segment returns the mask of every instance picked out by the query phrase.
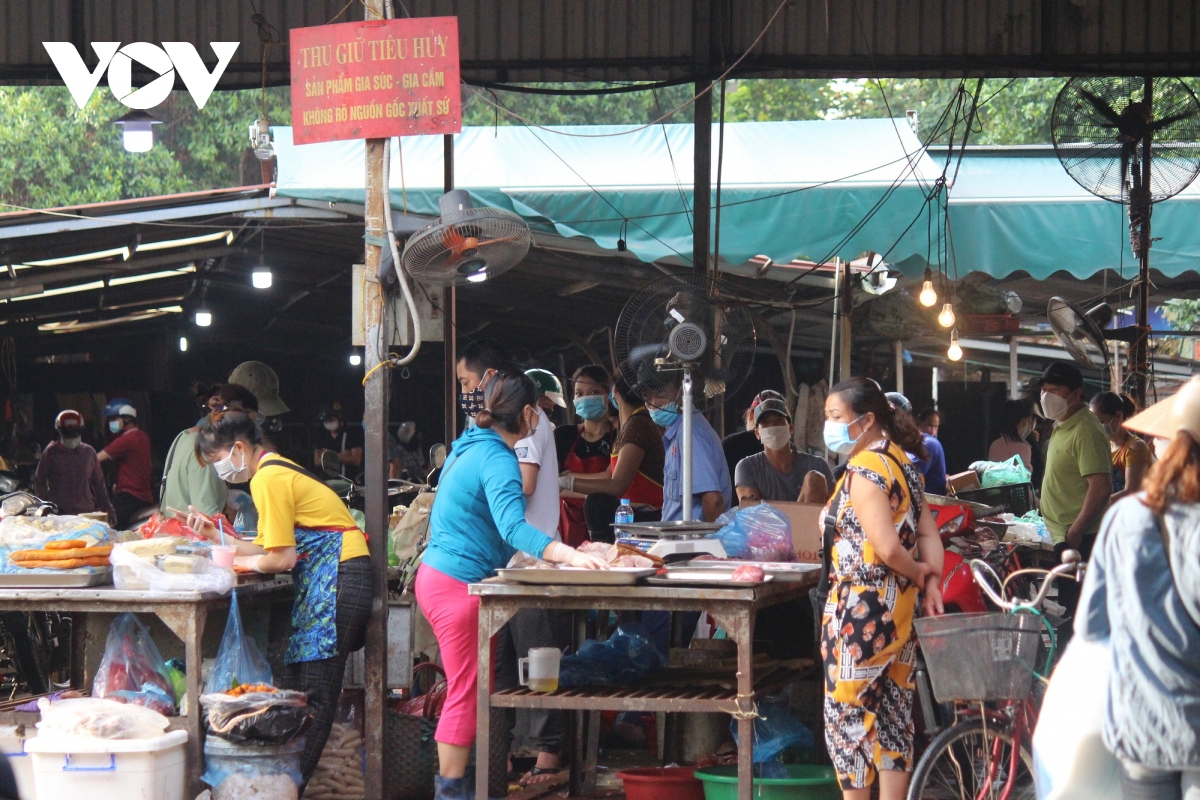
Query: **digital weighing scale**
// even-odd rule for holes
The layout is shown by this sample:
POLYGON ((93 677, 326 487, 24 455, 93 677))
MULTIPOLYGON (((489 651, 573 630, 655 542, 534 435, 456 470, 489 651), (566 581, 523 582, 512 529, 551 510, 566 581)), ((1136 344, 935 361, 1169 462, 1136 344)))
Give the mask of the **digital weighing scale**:
POLYGON ((681 554, 686 555, 710 554, 718 558, 726 558, 727 554, 721 543, 714 535, 723 526, 719 524, 694 521, 669 521, 620 524, 615 524, 616 542, 664 559, 681 554))

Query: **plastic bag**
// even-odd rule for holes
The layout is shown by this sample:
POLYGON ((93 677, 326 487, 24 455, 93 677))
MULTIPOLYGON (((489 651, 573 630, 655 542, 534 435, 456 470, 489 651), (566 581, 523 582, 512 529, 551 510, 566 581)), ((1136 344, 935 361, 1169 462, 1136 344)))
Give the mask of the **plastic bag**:
POLYGON ((982 488, 990 488, 999 486, 1023 484, 1031 482, 1031 472, 1027 469, 1019 456, 1014 456, 1005 462, 976 462, 970 466, 979 474, 982 488))
POLYGON ((234 697, 223 693, 204 694, 200 698, 208 733, 231 742, 240 743, 252 742, 273 745, 285 744, 304 733, 311 723, 313 716, 307 705, 306 694, 296 691, 254 692, 234 697))
POLYGON ((161 736, 169 725, 167 717, 155 711, 136 705, 127 705, 112 700, 93 698, 78 698, 61 700, 52 702, 42 697, 38 702, 41 717, 37 727, 41 735, 60 735, 83 736, 106 739, 141 739, 161 736))
MULTIPOLYGON (((0 520, 0 573, 61 573, 65 570, 49 569, 27 569, 9 561, 11 552, 23 550, 43 549, 48 542, 67 540, 84 540, 91 546, 112 544, 111 531, 104 523, 73 515, 58 515, 43 517, 10 516, 0 520)), ((69 571, 89 573, 97 571, 97 567, 82 567, 69 571)))
POLYGON ((113 575, 114 583, 118 589, 144 590, 160 592, 185 591, 211 592, 221 594, 231 591, 237 578, 232 570, 219 567, 210 561, 205 563, 203 572, 195 573, 168 573, 160 569, 153 563, 131 553, 121 546, 115 546, 110 556, 110 560, 114 567, 113 575))
POLYGON ((173 716, 175 712, 175 702, 171 694, 152 682, 143 683, 141 691, 120 690, 109 693, 108 698, 127 704, 142 706, 167 716, 173 716))
POLYGON ((784 513, 764 503, 758 505, 733 509, 720 516, 717 521, 724 526, 715 534, 730 558, 757 561, 780 562, 790 562, 795 560, 790 520, 784 513))
MULTIPOLYGON (((753 720, 754 737, 753 758, 756 776, 767 778, 787 777, 781 757, 785 750, 796 748, 807 751, 814 750, 816 742, 815 736, 806 726, 790 713, 784 703, 767 700, 759 703, 757 710, 759 717, 753 720)), ((733 719, 729 725, 736 744, 738 735, 737 720, 733 719)))
POLYGON ((639 623, 632 623, 619 626, 613 636, 603 643, 588 639, 575 654, 561 658, 559 686, 568 687, 581 687, 595 685, 628 685, 638 683, 651 672, 667 665, 667 659, 660 653, 639 623))
POLYGON ((231 597, 229 615, 217 656, 204 688, 205 693, 221 693, 240 685, 257 684, 272 684, 273 676, 267 660, 252 638, 245 634, 242 624, 236 591, 231 597))
MULTIPOLYGON (((132 613, 126 612, 117 616, 110 627, 106 642, 105 652, 94 677, 92 695, 97 698, 104 698, 119 692, 138 694, 146 691, 145 684, 151 684, 169 698, 173 708, 175 702, 173 682, 161 654, 148 631, 132 613)), ((114 699, 130 699, 130 694, 117 695, 114 699)))

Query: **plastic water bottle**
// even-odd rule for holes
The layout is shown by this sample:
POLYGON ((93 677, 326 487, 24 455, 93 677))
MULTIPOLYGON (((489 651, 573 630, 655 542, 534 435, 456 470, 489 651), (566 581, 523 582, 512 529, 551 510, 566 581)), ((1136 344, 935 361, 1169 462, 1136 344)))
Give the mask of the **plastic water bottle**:
POLYGON ((617 510, 615 516, 614 524, 619 526, 622 525, 634 523, 634 512, 630 500, 626 498, 623 498, 620 505, 617 510))

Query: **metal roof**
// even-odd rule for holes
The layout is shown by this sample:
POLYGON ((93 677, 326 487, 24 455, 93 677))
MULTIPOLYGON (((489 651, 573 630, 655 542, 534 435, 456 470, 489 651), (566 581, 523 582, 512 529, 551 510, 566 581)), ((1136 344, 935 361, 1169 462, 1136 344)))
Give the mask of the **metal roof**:
MULTIPOLYGON (((738 74, 771 77, 900 75, 989 76, 1099 73, 1200 75, 1200 3, 1188 0, 791 0, 738 70, 738 74)), ((717 75, 752 45, 780 4, 773 0, 398 0, 398 10, 417 16, 455 15, 459 18, 463 78, 475 82, 681 80, 717 75)), ((186 41, 196 44, 211 64, 207 41, 242 42, 221 83, 222 89, 259 86, 264 50, 259 33, 286 44, 289 29, 362 18, 362 5, 339 0, 115 0, 0 0, 0 81, 15 83, 60 83, 41 41, 72 41, 83 51, 89 41, 186 41)), ((273 85, 287 84, 286 47, 277 44, 267 49, 267 79, 273 85)))

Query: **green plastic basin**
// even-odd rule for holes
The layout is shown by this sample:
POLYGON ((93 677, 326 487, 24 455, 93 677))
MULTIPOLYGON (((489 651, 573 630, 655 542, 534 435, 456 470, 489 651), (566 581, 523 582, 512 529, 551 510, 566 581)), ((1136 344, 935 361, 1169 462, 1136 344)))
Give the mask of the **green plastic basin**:
MULTIPOLYGON (((780 778, 754 778, 754 800, 840 800, 842 796, 834 769, 828 766, 810 765, 783 765, 788 777, 780 778)), ((705 800, 737 800, 737 766, 721 766, 697 769, 693 775, 703 783, 705 800)))

